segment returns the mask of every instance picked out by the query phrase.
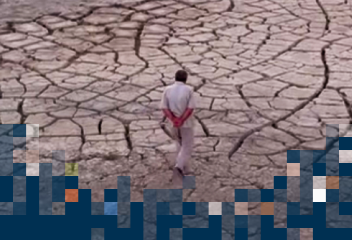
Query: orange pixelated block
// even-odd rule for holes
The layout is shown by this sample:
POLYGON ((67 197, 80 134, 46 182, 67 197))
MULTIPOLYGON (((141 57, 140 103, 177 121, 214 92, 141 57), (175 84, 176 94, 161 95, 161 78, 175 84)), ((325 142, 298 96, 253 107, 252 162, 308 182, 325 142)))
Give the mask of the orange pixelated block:
POLYGON ((339 189, 339 176, 326 176, 326 189, 339 189))
POLYGON ((300 176, 300 163, 287 163, 287 176, 300 176))
POLYGON ((248 215, 248 202, 235 202, 235 215, 248 215))
POLYGON ((261 205, 261 215, 274 215, 274 202, 262 202, 261 205))
POLYGON ((65 202, 78 202, 78 189, 65 189, 65 202))

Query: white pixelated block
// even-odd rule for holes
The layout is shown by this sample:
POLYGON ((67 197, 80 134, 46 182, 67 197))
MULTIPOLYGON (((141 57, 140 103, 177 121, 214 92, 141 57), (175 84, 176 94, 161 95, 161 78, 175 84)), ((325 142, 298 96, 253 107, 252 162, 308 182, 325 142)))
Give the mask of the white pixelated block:
POLYGON ((326 189, 313 189, 313 202, 326 202, 326 189))
POLYGON ((39 163, 26 163, 26 176, 39 176, 39 163))
POLYGON ((352 125, 350 124, 339 124, 339 135, 345 137, 352 137, 352 125))
POLYGON ((344 137, 352 137, 352 129, 349 129, 344 137))
POLYGON ((222 202, 209 202, 209 215, 222 215, 222 202))
POLYGON ((27 124, 26 127, 26 137, 39 137, 39 124, 27 124))
POLYGON ((326 189, 326 176, 313 176, 313 189, 326 189))
POLYGON ((339 150, 339 162, 342 163, 352 163, 352 150, 339 150))

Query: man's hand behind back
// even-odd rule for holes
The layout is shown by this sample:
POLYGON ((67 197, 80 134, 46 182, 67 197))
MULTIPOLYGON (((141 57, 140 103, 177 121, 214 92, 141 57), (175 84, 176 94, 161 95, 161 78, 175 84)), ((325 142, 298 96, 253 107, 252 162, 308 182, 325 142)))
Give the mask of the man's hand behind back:
POLYGON ((186 120, 190 117, 193 112, 193 109, 187 108, 183 114, 180 118, 175 118, 175 120, 173 122, 175 127, 179 127, 178 128, 182 126, 186 120))
POLYGON ((184 122, 181 118, 177 118, 173 119, 173 121, 174 127, 178 128, 182 126, 184 122))

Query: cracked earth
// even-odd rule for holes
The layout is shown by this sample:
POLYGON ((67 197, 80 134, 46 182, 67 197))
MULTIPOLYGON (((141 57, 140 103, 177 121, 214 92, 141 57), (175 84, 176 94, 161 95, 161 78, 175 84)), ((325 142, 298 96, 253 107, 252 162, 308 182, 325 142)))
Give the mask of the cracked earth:
POLYGON ((40 162, 51 162, 51 150, 66 150, 66 162, 79 162, 79 187, 92 189, 92 201, 103 201, 103 188, 117 188, 116 176, 131 176, 131 201, 142 201, 142 189, 170 188, 175 149, 171 140, 158 125, 163 116, 158 107, 164 87, 174 82, 174 73, 181 68, 190 72, 189 82, 194 88, 198 103, 195 147, 192 162, 196 177, 196 190, 184 190, 185 201, 220 202, 233 201, 234 189, 273 188, 273 176, 286 175, 286 149, 325 149, 326 124, 352 124, 352 87, 351 76, 352 52, 351 5, 342 0, 299 0, 295 1, 277 0, 195 0, 151 1, 126 1, 119 3, 81 4, 59 13, 51 9, 41 14, 29 11, 18 12, 4 3, 0 23, 0 120, 2 124, 24 123, 29 124, 40 124, 40 162))

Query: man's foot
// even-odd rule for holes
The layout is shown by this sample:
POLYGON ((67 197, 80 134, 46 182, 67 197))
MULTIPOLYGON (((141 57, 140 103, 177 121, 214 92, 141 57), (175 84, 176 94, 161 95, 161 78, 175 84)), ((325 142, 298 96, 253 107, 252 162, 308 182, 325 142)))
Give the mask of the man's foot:
POLYGON ((184 175, 194 175, 194 172, 190 170, 185 170, 184 173, 184 175))
POLYGON ((184 173, 180 168, 176 167, 175 168, 181 176, 182 176, 186 175, 184 173))
POLYGON ((183 170, 184 175, 194 175, 194 173, 189 166, 186 165, 183 170))

